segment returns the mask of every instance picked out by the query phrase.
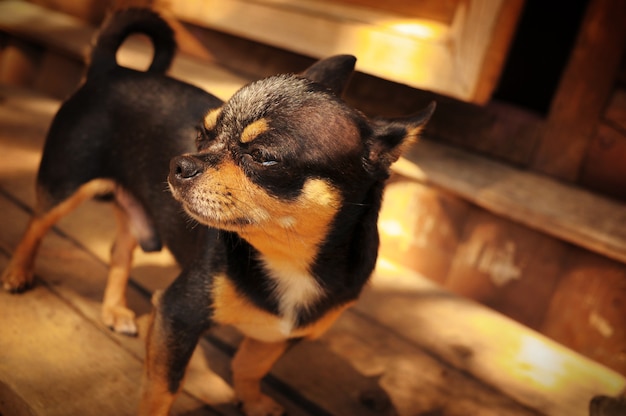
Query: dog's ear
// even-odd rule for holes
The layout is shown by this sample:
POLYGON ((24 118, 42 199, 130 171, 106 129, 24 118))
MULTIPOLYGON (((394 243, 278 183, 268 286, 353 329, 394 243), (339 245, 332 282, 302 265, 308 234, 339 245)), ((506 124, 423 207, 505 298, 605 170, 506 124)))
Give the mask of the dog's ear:
POLYGON ((411 116, 403 118, 375 120, 371 122, 372 134, 366 141, 367 153, 365 159, 365 166, 368 171, 375 175, 387 176, 389 168, 401 155, 406 148, 417 141, 420 133, 432 115, 436 107, 436 103, 433 100, 427 107, 411 116))
POLYGON ((300 74, 304 77, 324 85, 330 89, 338 96, 342 96, 354 71, 356 59, 353 55, 337 55, 324 59, 318 61, 300 74))

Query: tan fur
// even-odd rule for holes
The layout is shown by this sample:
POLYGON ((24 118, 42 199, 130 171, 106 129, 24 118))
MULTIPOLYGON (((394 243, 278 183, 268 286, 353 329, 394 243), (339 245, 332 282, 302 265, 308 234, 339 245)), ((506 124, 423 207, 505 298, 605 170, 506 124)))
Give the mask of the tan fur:
POLYGON ((238 399, 242 402, 244 413, 249 416, 262 415, 283 415, 283 408, 272 399, 260 392, 260 381, 285 351, 288 345, 285 341, 267 343, 247 337, 242 341, 234 358, 232 364, 234 389, 238 399))
POLYGON ((117 229, 116 238, 111 253, 111 257, 107 282, 104 294, 102 310, 102 319, 105 325, 120 333, 131 334, 137 334, 137 328, 134 320, 135 316, 134 312, 127 307, 126 298, 126 290, 133 258, 133 252, 137 245, 137 241, 132 234, 128 218, 124 210, 116 206, 115 211, 117 222, 117 229))
POLYGON ((69 198, 46 212, 35 215, 29 223, 25 232, 1 278, 2 283, 5 290, 21 290, 32 284, 34 269, 34 260, 42 239, 49 229, 63 217, 72 211, 83 202, 98 195, 114 192, 115 184, 112 180, 97 179, 83 185, 69 198))
POLYGON ((246 335, 267 342, 276 342, 288 338, 306 338, 313 339, 319 337, 339 317, 342 312, 353 304, 352 302, 337 306, 315 322, 304 327, 291 329, 288 333, 283 332, 283 318, 260 309, 254 305, 247 299, 239 294, 235 286, 227 277, 222 275, 215 278, 213 287, 214 309, 213 319, 220 324, 233 325, 246 335))
POLYGON ((240 138, 240 143, 250 143, 255 139, 261 134, 269 130, 269 125, 266 119, 259 119, 246 126, 240 138))
MULTIPOLYGON (((158 315, 152 312, 146 344, 146 356, 144 362, 144 367, 140 405, 138 414, 141 416, 165 416, 169 414, 169 410, 173 404, 177 392, 170 392, 168 387, 167 366, 169 359, 166 348, 167 342, 167 336, 163 330, 162 325, 158 318, 158 315)), ((158 292, 153 298, 153 302, 157 307, 158 301, 158 292)))
POLYGON ((311 179, 306 182, 301 196, 294 201, 284 201, 270 195, 261 187, 250 181, 237 165, 230 161, 226 161, 219 166, 206 171, 203 176, 194 183, 194 187, 183 196, 178 195, 177 199, 181 200, 188 213, 200 222, 210 226, 237 232, 258 250, 268 257, 274 259, 291 259, 298 257, 304 266, 310 264, 341 203, 341 196, 333 186, 321 179, 311 179))
POLYGON ((209 111, 205 116, 204 119, 204 126, 206 130, 210 130, 214 129, 217 123, 217 119, 221 113, 222 109, 221 107, 209 111))

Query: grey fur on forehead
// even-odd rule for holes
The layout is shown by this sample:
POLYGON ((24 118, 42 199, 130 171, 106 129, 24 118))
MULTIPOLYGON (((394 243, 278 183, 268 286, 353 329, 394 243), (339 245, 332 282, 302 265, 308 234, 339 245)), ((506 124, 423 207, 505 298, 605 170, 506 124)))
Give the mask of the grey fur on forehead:
POLYGON ((251 83, 236 92, 226 104, 224 110, 229 116, 244 115, 250 118, 258 118, 263 117, 287 110, 295 109, 307 104, 316 97, 328 99, 330 95, 323 87, 310 80, 291 74, 284 74, 271 77, 251 83))

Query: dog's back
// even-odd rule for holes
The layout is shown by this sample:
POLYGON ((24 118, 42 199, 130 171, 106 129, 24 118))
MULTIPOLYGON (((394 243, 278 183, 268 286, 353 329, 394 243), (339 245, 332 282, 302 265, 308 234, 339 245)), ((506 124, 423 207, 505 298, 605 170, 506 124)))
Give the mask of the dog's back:
POLYGON ((95 44, 84 83, 63 105, 55 117, 49 130, 37 179, 40 211, 45 211, 67 199, 82 185, 97 178, 109 178, 133 197, 152 229, 147 237, 139 240, 144 250, 159 250, 162 244, 172 246, 179 261, 186 257, 188 250, 179 243, 189 241, 189 223, 166 190, 166 178, 170 159, 174 156, 193 151, 197 123, 208 110, 222 104, 219 99, 196 87, 164 75, 172 61, 176 47, 172 30, 157 14, 145 9, 129 9, 116 15, 103 28, 95 44), (144 72, 122 67, 116 62, 116 52, 127 37, 135 32, 147 35, 154 43, 154 57, 149 69, 144 72))

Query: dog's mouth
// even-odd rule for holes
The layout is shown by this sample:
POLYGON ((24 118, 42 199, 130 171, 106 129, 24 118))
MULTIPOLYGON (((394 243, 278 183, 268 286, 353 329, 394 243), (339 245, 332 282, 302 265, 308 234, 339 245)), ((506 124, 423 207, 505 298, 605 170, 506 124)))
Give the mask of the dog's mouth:
POLYGON ((170 182, 169 187, 174 199, 181 203, 182 207, 187 214, 196 221, 202 224, 215 228, 231 231, 240 231, 247 227, 254 226, 257 222, 257 218, 248 214, 253 213, 258 217, 267 217, 268 215, 265 210, 248 206, 244 211, 240 205, 230 192, 224 194, 217 192, 200 192, 192 186, 181 188, 170 182))
POLYGON ((201 210, 191 204, 182 201, 183 208, 188 215, 199 223, 215 228, 231 231, 237 231, 249 226, 254 225, 254 223, 251 219, 242 216, 238 217, 233 217, 218 210, 201 210))

